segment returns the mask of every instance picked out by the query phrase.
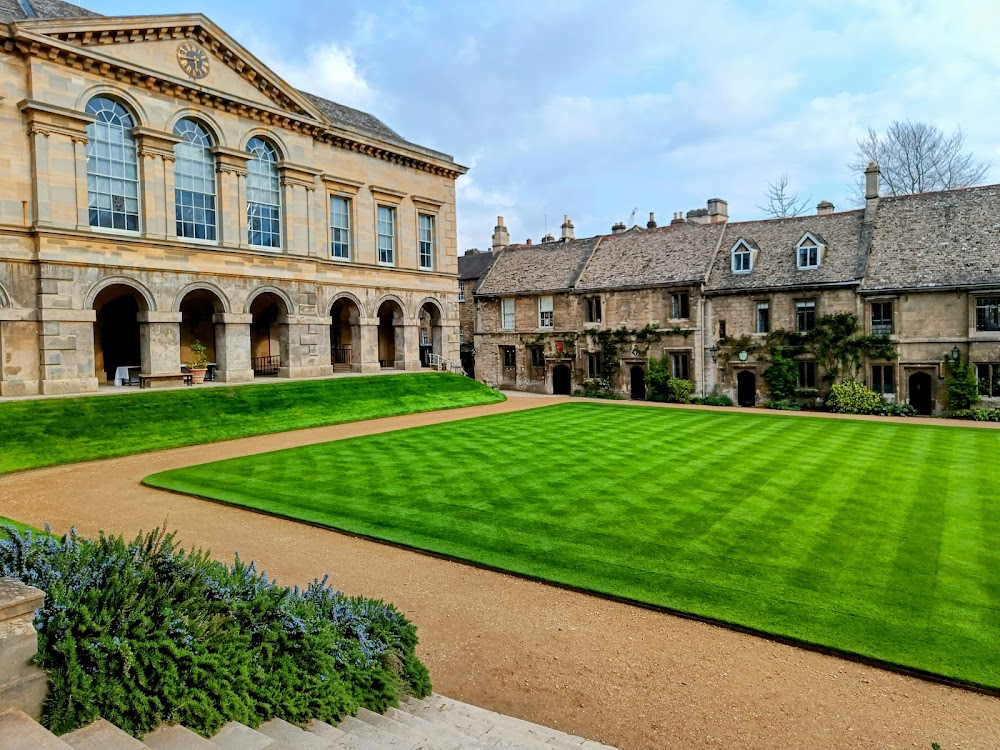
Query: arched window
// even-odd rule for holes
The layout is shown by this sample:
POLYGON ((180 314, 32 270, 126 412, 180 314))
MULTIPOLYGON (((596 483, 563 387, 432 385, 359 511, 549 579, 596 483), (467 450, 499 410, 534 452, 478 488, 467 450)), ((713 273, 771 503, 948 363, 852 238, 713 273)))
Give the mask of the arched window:
POLYGON ((139 232, 139 174, 136 143, 131 130, 136 125, 134 116, 114 99, 99 96, 90 100, 86 108, 87 113, 95 116, 96 122, 87 125, 87 163, 89 223, 95 227, 139 232))
POLYGON ((182 119, 174 126, 174 134, 183 139, 174 147, 175 161, 175 207, 177 236, 203 240, 217 240, 216 189, 215 159, 210 149, 214 145, 212 137, 202 125, 191 119, 182 119))
POLYGON ((248 239, 250 245, 275 248, 281 248, 280 203, 280 182, 276 164, 278 160, 277 152, 269 143, 258 137, 253 137, 248 143, 247 150, 253 157, 248 163, 247 194, 248 239))

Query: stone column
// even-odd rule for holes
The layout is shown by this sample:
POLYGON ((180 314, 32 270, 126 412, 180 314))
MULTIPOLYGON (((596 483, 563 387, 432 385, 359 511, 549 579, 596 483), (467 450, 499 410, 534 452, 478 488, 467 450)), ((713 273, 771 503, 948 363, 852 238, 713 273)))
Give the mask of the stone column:
POLYGON ((317 366, 317 376, 329 376, 333 374, 333 354, 331 344, 331 328, 333 324, 333 319, 329 316, 317 317, 316 330, 317 328, 317 348, 316 352, 317 366))
MULTIPOLYGON (((157 239, 165 239, 168 235, 168 223, 173 227, 174 221, 173 207, 174 199, 172 192, 168 195, 166 189, 168 179, 166 173, 171 172, 169 179, 172 187, 173 181, 174 146, 182 140, 175 135, 143 127, 136 127, 131 130, 137 141, 140 162, 142 230, 146 236, 157 239), (169 203, 170 213, 166 211, 169 203)), ((171 235, 176 236, 175 230, 171 235)))
POLYGON ((88 141, 87 136, 77 136, 73 138, 75 161, 75 176, 76 194, 77 226, 78 230, 88 230, 90 226, 89 209, 89 193, 87 173, 87 155, 86 148, 88 141))
POLYGON ((352 369, 357 372, 368 373, 378 373, 381 369, 379 362, 379 317, 368 318, 360 317, 359 321, 357 338, 352 342, 353 350, 353 360, 352 369))
MULTIPOLYGON (((40 391, 46 395, 53 395, 97 391, 99 381, 95 370, 94 351, 94 327, 97 313, 93 310, 54 309, 45 307, 49 295, 39 294, 40 307, 38 311, 40 362, 40 391)), ((53 279, 42 279, 43 284, 53 279)))
POLYGON ((410 319, 394 318, 394 324, 396 336, 396 369, 411 370, 421 370, 421 365, 419 356, 420 340, 420 330, 419 319, 410 319))
POLYGON ((37 634, 33 623, 35 611, 43 607, 45 595, 41 590, 26 585, 12 578, 0 578, 0 710, 18 709, 37 721, 41 718, 43 704, 48 692, 48 678, 46 672, 30 662, 37 652, 37 634))
MULTIPOLYGON (((300 359, 298 355, 294 363, 292 356, 292 331, 298 329, 294 316, 285 314, 277 317, 276 321, 279 352, 279 362, 278 377, 289 378, 296 376, 300 359)), ((300 348, 294 347, 296 355, 300 354, 300 348)))
POLYGON ((247 245, 246 218, 246 206, 244 200, 245 181, 246 177, 248 154, 239 150, 220 147, 214 147, 212 152, 216 159, 216 169, 219 177, 217 203, 218 229, 220 243, 229 247, 243 247, 247 245))
POLYGON ((213 315, 216 337, 216 360, 218 367, 215 378, 222 382, 240 383, 252 381, 254 377, 251 360, 251 345, 250 326, 252 322, 252 314, 222 313, 213 315))
POLYGON ((311 218, 310 204, 313 199, 317 184, 317 177, 321 174, 321 170, 282 161, 278 165, 282 190, 283 228, 283 250, 287 253, 299 255, 316 254, 310 251, 311 232, 310 230, 311 218))
POLYGON ((329 342, 329 329, 331 318, 301 316, 279 316, 277 323, 282 327, 279 337, 281 356, 281 366, 278 374, 283 377, 314 377, 331 375, 333 371, 330 355, 329 342))
POLYGON ((180 373, 180 325, 183 315, 179 312, 163 312, 141 311, 137 315, 140 332, 140 355, 142 372, 151 374, 180 373))

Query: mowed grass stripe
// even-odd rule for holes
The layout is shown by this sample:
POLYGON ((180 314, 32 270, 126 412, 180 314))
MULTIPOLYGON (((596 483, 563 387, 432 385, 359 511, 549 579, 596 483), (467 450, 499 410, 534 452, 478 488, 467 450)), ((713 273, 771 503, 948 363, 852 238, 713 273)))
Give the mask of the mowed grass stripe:
POLYGON ((510 571, 724 621, 1000 690, 1000 567, 996 544, 1000 503, 999 432, 892 423, 791 418, 780 415, 677 410, 574 403, 259 455, 153 475, 148 483, 439 553, 510 571))

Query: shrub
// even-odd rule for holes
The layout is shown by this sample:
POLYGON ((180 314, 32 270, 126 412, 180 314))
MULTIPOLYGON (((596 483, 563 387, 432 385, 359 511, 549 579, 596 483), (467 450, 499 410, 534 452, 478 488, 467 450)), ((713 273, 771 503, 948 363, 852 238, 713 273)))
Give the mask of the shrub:
POLYGON ((134 735, 144 734, 164 721, 178 722, 209 736, 231 719, 253 726, 273 716, 298 724, 313 718, 333 722, 363 706, 380 713, 407 693, 422 696, 430 692, 428 671, 415 655, 417 638, 414 626, 391 605, 368 599, 346 597, 318 579, 304 589, 283 587, 238 558, 232 567, 210 560, 205 552, 180 550, 163 530, 132 540, 103 536, 92 542, 72 533, 60 538, 7 529, 10 538, 0 541, 0 576, 8 575, 46 591, 45 605, 34 617, 39 636, 38 663, 48 671, 51 685, 43 716, 44 725, 59 735, 103 717, 134 735))
POLYGON ((800 404, 791 400, 775 400, 764 403, 764 407, 770 409, 792 411, 801 411, 802 409, 800 404))
POLYGON ((692 381, 678 378, 671 378, 666 385, 666 400, 671 403, 687 403, 694 390, 694 385, 692 381))
POLYGON ((883 401, 871 410, 869 413, 873 415, 883 416, 912 417, 917 415, 916 408, 907 403, 892 403, 883 401))
POLYGON ((734 402, 729 396, 723 395, 710 395, 712 396, 697 397, 693 397, 689 400, 691 404, 715 406, 733 406, 734 402))
POLYGON ((646 373, 647 398, 652 401, 664 402, 669 400, 668 385, 671 379, 671 371, 669 355, 665 354, 659 359, 650 359, 647 366, 646 373))
POLYGON ((825 403, 830 410, 837 413, 858 414, 870 414, 884 402, 881 395, 871 390, 863 384, 852 380, 848 380, 841 383, 833 385, 825 403))
POLYGON ((1000 408, 988 409, 978 409, 975 408, 971 409, 957 410, 949 413, 950 418, 972 420, 977 421, 1000 422, 1000 408))
POLYGON ((775 351, 772 363, 763 373, 763 377, 771 394, 775 399, 782 400, 787 399, 794 395, 798 381, 798 363, 793 359, 785 357, 775 351))
POLYGON ((611 386, 609 380, 594 378, 588 378, 583 381, 583 388, 577 389, 573 392, 573 396, 580 397, 599 398, 613 400, 622 400, 623 396, 611 390, 611 386))
POLYGON ((971 365, 946 358, 948 377, 946 381, 949 409, 954 411, 970 409, 980 400, 979 383, 975 368, 971 365))

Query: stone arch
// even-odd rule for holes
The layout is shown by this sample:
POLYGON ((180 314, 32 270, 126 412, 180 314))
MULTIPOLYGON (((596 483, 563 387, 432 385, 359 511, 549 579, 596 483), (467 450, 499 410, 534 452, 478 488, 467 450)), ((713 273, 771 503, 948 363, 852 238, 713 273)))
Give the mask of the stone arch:
POLYGON ((352 292, 340 292, 335 295, 327 308, 330 319, 330 342, 331 364, 335 372, 361 371, 361 319, 364 314, 364 307, 361 302, 352 292))
POLYGON ((145 312, 156 311, 157 307, 154 296, 144 284, 132 278, 121 276, 112 276, 103 279, 95 284, 88 293, 85 299, 85 309, 92 309, 99 294, 108 287, 118 285, 130 287, 140 295, 145 305, 145 312))
POLYGON ((332 310, 333 306, 341 300, 349 300, 357 306, 359 313, 363 315, 367 312, 365 306, 360 298, 355 293, 347 291, 339 291, 334 294, 326 307, 327 311, 332 310))
POLYGON ((252 305, 255 299, 263 294, 270 293, 280 298, 286 307, 285 314, 290 315, 294 314, 294 306, 289 295, 284 290, 272 285, 265 285, 257 287, 250 292, 245 302, 244 309, 244 313, 250 313, 252 305))
POLYGON ((387 294, 380 299, 375 308, 375 315, 378 319, 378 359, 381 368, 405 370, 405 322, 406 310, 401 300, 394 295, 387 294))
POLYGON ((431 364, 431 355, 444 356, 443 322, 444 314, 444 307, 437 299, 429 297, 420 302, 416 313, 419 332, 419 355, 421 366, 428 368, 431 364))
POLYGON ((217 146, 228 146, 225 136, 225 131, 219 122, 211 115, 205 111, 193 108, 184 108, 173 113, 166 122, 165 132, 170 133, 174 133, 174 128, 181 119, 190 119, 203 124, 215 140, 217 146))
POLYGON ((426 305, 432 305, 437 308, 438 316, 443 319, 445 316, 445 305, 438 299, 434 297, 426 297, 421 300, 417 306, 418 311, 426 305))
POLYGON ((119 100, 135 116, 137 126, 148 126, 150 118, 137 99, 124 89, 108 84, 98 84, 87 89, 78 97, 76 109, 84 113, 90 100, 97 96, 105 96, 109 98, 119 100))
POLYGON ((229 313, 232 309, 228 296, 216 284, 206 281, 198 281, 189 284, 182 288, 176 296, 171 307, 172 312, 180 312, 180 306, 186 296, 193 291, 205 291, 214 295, 218 300, 221 306, 216 312, 229 313))
POLYGON ((275 131, 264 128, 255 128, 243 134, 240 145, 240 150, 245 152, 250 140, 255 137, 259 137, 268 142, 273 146, 278 153, 279 161, 287 160, 290 151, 287 145, 275 131))
POLYGON ((372 310, 373 316, 377 316, 383 304, 388 301, 394 302, 399 308, 404 319, 408 317, 406 305, 400 297, 392 293, 388 293, 379 298, 375 303, 372 310))

